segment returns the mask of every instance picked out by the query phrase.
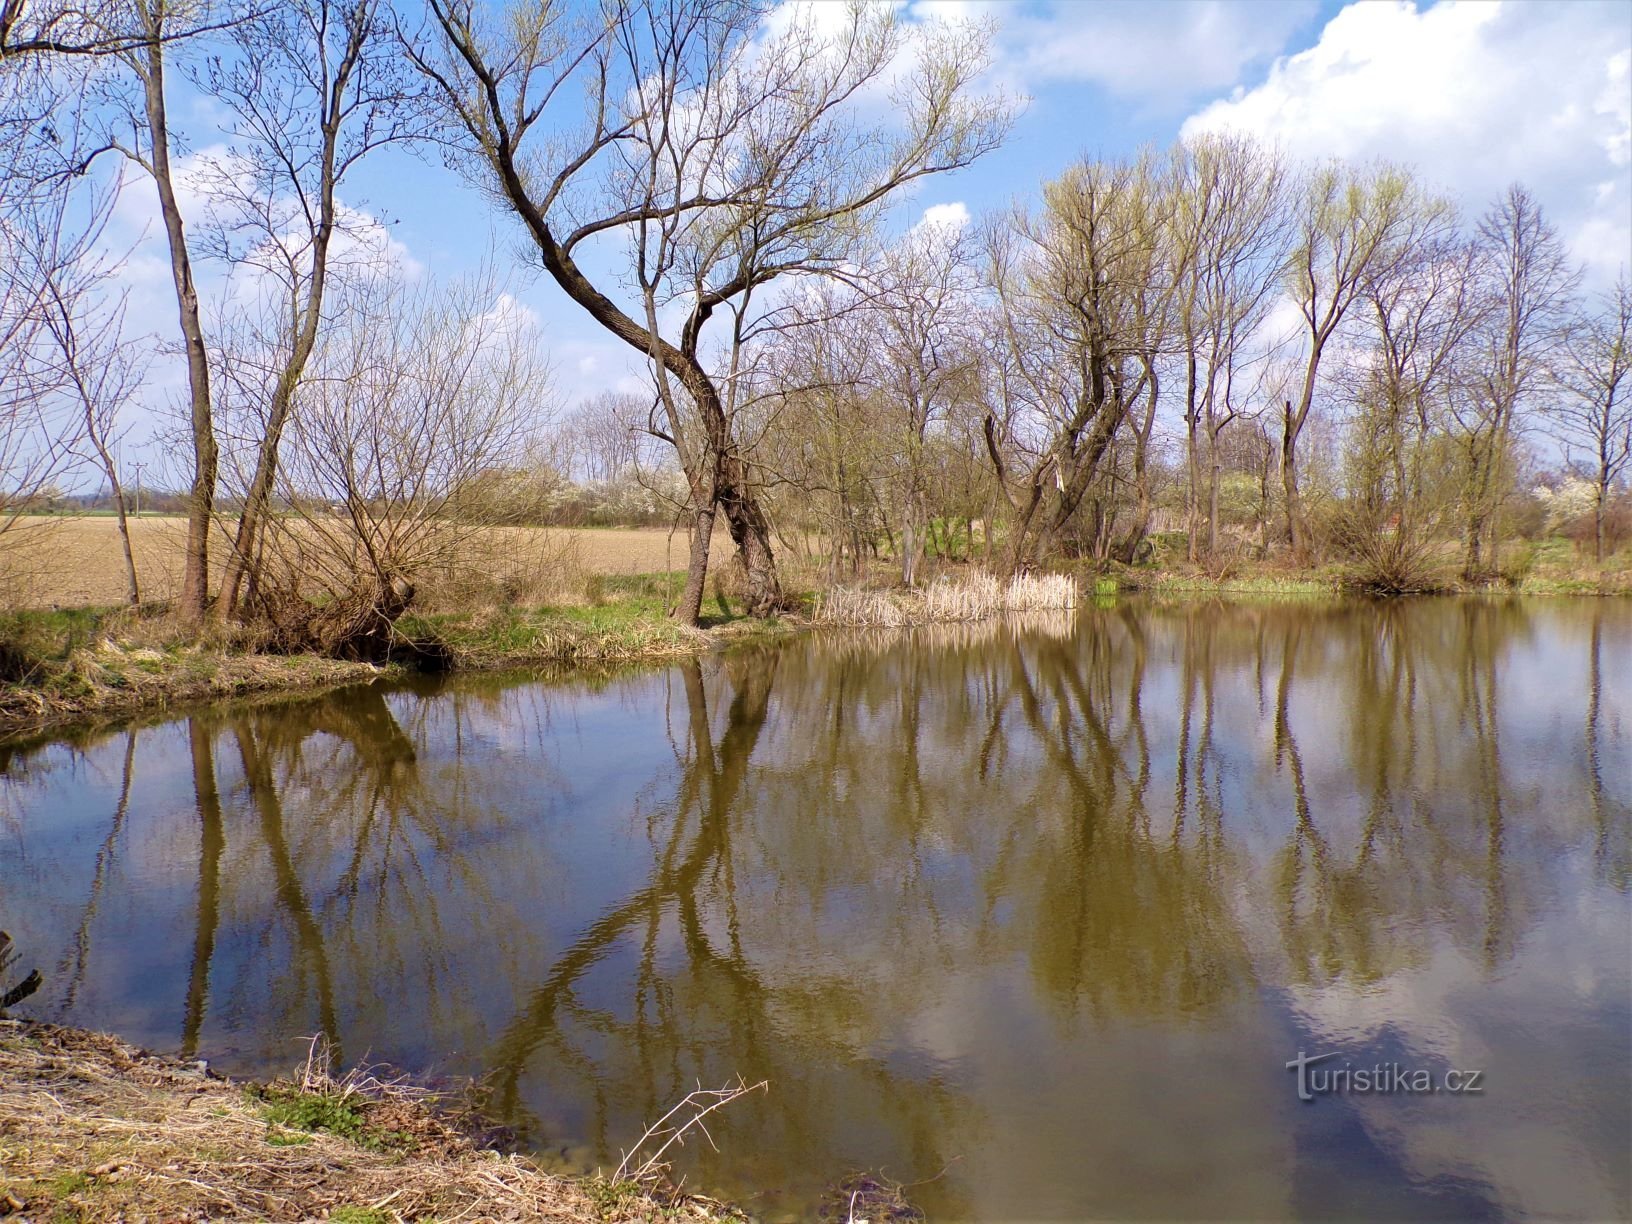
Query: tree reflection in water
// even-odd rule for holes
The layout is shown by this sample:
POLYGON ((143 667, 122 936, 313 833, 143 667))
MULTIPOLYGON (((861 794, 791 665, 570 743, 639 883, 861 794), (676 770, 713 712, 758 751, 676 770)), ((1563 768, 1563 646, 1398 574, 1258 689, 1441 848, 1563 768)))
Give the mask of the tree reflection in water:
MULTIPOLYGON (((0 783, 8 930, 56 959, 40 1008, 258 1072, 288 1065, 293 1037, 326 1031, 337 1055, 492 1075, 496 1106, 538 1146, 581 1145, 603 1162, 696 1082, 769 1079, 772 1090, 733 1106, 691 1167, 711 1185, 798 1206, 850 1168, 884 1166, 903 1181, 946 1174, 916 1193, 940 1214, 1293 1213, 1310 1114, 1288 1113, 1278 1064, 1292 1040, 1405 1041, 1480 1024, 1479 993, 1534 979, 1537 1015, 1598 1007, 1626 982, 1603 935, 1626 910, 1632 865, 1627 700, 1606 678, 1627 672, 1632 620, 1622 605, 1466 602, 1120 605, 1062 621, 893 635, 827 635, 626 675, 554 684, 473 678, 202 712, 186 720, 9 751, 0 783), (1410 1014, 1447 972, 1484 985, 1440 1014, 1410 1014), (1562 945, 1575 963, 1544 966, 1526 947, 1562 945)), ((1481 1154, 1479 1113, 1454 1118, 1464 1169, 1494 1209, 1545 1209, 1541 1188, 1497 1181, 1481 1154)), ((1414 1142, 1365 1124, 1388 1157, 1406 1213, 1433 1203, 1414 1142)), ((1577 1141, 1590 1154, 1628 1137, 1626 1113, 1607 1106, 1577 1141)), ((1578 1176, 1600 1206, 1621 1208, 1625 1182, 1578 1176)), ((1524 1058, 1522 1035, 1485 1051, 1492 1061, 1524 1058)))

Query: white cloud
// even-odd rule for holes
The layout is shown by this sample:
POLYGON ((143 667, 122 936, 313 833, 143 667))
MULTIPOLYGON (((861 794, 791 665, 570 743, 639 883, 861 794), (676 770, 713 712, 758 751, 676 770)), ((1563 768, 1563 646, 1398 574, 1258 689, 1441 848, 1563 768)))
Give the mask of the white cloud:
POLYGON ((964 229, 970 223, 971 215, 965 203, 960 200, 948 203, 933 205, 925 209, 920 224, 925 227, 950 230, 955 232, 964 229))
POLYGON ((1457 194, 1470 212, 1480 212, 1509 182, 1522 181, 1537 193, 1580 258, 1599 276, 1612 273, 1632 252, 1632 38, 1622 5, 1473 3, 1446 0, 1429 8, 1398 1, 1350 4, 1328 23, 1315 47, 1275 61, 1263 83, 1208 106, 1185 122, 1182 135, 1227 128, 1250 132, 1305 157, 1384 158, 1415 164, 1427 179, 1457 194))
POLYGON ((1088 4, 1057 2, 1029 12, 1010 5, 981 5, 940 0, 914 5, 944 17, 948 9, 963 17, 996 13, 1000 20, 998 77, 1026 92, 1053 81, 1095 83, 1120 98, 1158 104, 1179 102, 1234 85, 1246 70, 1282 51, 1288 39, 1314 12, 1312 0, 1259 0, 1250 4, 1220 0, 1175 0, 1157 5, 1117 1, 1088 4))
MULTIPOLYGON (((157 358, 147 368, 142 387, 128 413, 129 450, 155 454, 152 443, 186 390, 186 368, 178 350, 178 312, 168 246, 155 185, 150 177, 121 166, 123 176, 101 242, 101 256, 120 267, 116 286, 125 296, 125 332, 127 339, 151 337, 157 358)), ((205 310, 205 326, 212 340, 221 315, 281 302, 282 285, 259 259, 230 267, 214 256, 214 245, 208 239, 211 205, 221 207, 220 184, 248 173, 247 163, 217 142, 172 159, 172 183, 189 238, 193 271, 205 310)), ((338 223, 330 245, 330 266, 334 271, 415 281, 427 269, 377 216, 338 202, 338 223)), ((538 320, 530 308, 502 300, 495 307, 495 321, 539 328, 538 320)), ((287 228, 274 239, 302 252, 306 246, 292 206, 285 207, 287 228)))

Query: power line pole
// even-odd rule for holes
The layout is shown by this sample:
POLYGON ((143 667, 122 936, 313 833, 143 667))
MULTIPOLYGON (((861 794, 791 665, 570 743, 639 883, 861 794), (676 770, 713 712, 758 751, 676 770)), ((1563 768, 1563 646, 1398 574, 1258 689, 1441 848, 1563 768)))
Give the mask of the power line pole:
POLYGON ((136 494, 134 514, 139 516, 141 509, 142 483, 142 470, 147 464, 143 462, 133 462, 132 466, 136 473, 136 494))

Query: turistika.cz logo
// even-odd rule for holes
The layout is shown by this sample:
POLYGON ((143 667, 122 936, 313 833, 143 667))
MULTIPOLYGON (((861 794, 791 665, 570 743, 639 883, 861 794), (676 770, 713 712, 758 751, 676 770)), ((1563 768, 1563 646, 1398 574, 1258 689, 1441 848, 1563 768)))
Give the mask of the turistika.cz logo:
POLYGON ((1460 1094, 1479 1094, 1483 1092, 1483 1071, 1448 1069, 1438 1076, 1428 1069, 1405 1067, 1398 1063, 1388 1062, 1358 1068, 1346 1063, 1340 1067, 1316 1065, 1338 1056, 1336 1052, 1308 1055, 1300 1050, 1296 1058, 1284 1064, 1286 1068, 1297 1073, 1297 1094, 1300 1101, 1310 1102, 1320 1095, 1345 1094, 1429 1094, 1442 1092, 1460 1094))

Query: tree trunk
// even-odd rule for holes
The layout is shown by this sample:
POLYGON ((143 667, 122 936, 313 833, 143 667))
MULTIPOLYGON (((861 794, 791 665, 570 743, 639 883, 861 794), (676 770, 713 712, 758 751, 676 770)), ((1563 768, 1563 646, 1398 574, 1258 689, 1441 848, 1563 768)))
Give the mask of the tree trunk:
POLYGON ((748 615, 767 618, 785 609, 786 602, 778 577, 771 545, 769 525, 757 500, 741 482, 733 480, 725 483, 718 496, 718 504, 725 514, 728 527, 744 569, 747 582, 746 608, 748 615))
POLYGON ((218 450, 213 430, 208 359, 183 223, 171 175, 164 90, 162 30, 156 26, 147 30, 150 40, 145 51, 144 98, 151 142, 151 171, 156 187, 166 234, 188 371, 190 428, 192 437, 194 468, 188 499, 188 519, 179 610, 184 618, 195 623, 203 618, 208 599, 208 543, 218 471, 218 450))
POLYGON ((1481 537, 1483 533, 1484 521, 1482 513, 1476 512, 1469 520, 1466 543, 1466 551, 1463 578, 1468 581, 1479 581, 1484 577, 1482 559, 1481 537))
POLYGON ((1207 553, 1210 561, 1216 557, 1218 550, 1218 530, 1221 472, 1221 465, 1218 455, 1218 430, 1209 429, 1209 475, 1207 529, 1207 553))
POLYGON ((1186 433, 1186 472, 1187 476, 1186 505, 1187 560, 1192 563, 1198 562, 1199 478, 1199 459, 1197 437, 1199 418, 1196 401, 1197 383, 1196 359, 1193 347, 1187 355, 1187 380, 1185 413, 1186 433))
POLYGON ((925 551, 926 537, 922 499, 917 489, 908 492, 904 512, 901 557, 901 573, 903 585, 910 588, 917 585, 921 566, 925 551))
MULTIPOLYGON (((227 560, 214 615, 217 620, 224 620, 237 615, 242 582, 255 554, 255 548, 271 498, 281 437, 293 402, 292 379, 287 387, 281 384, 275 395, 265 434, 258 447, 256 466, 227 560)), ((309 354, 311 345, 306 345, 305 350, 309 354)), ((299 362, 304 367, 304 355, 299 362)))
POLYGON ((1296 444, 1302 424, 1295 418, 1289 400, 1284 407, 1283 434, 1280 462, 1286 517, 1286 541, 1295 558, 1303 558, 1306 542, 1296 470, 1296 444))
POLYGON ((1607 490, 1607 480, 1601 478, 1596 491, 1594 514, 1594 562, 1601 567, 1603 560, 1605 537, 1605 521, 1607 490))
POLYGON ((713 497, 705 490, 694 484, 691 523, 689 529, 687 578, 678 603, 670 615, 679 622, 694 627, 699 624, 716 511, 713 497))
POLYGON ((134 608, 140 604, 138 580, 129 529, 125 493, 114 456, 109 451, 89 405, 89 398, 81 383, 81 393, 86 399, 86 417, 87 433, 108 481, 115 508, 116 518, 125 564, 128 604, 134 608))

